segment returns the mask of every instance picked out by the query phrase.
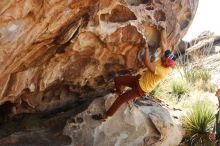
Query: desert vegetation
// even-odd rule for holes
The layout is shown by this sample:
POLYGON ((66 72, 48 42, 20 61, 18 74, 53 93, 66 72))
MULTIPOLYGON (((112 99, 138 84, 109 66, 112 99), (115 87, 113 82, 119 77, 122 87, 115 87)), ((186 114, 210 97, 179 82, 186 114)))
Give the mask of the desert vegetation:
POLYGON ((200 146, 211 146, 215 144, 213 142, 209 140, 209 132, 213 130, 212 129, 214 122, 214 109, 209 102, 203 101, 196 101, 198 102, 194 103, 192 107, 182 119, 184 127, 186 128, 186 134, 184 138, 185 143, 186 143, 191 146, 191 145, 200 146))

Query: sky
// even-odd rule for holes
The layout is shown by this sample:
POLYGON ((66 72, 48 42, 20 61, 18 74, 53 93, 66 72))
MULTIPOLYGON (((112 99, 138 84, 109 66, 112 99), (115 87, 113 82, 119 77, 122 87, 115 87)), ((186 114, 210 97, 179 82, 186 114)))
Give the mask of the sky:
POLYGON ((220 0, 199 0, 199 3, 196 14, 192 23, 186 35, 184 36, 183 40, 189 41, 194 38, 198 36, 201 32, 208 30, 209 30, 216 33, 214 34, 220 35, 220 0))

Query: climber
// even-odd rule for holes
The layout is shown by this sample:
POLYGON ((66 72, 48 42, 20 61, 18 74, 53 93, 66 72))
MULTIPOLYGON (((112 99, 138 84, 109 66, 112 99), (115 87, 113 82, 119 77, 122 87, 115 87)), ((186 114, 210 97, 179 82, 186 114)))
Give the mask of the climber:
POLYGON ((213 130, 209 135, 209 139, 213 141, 216 141, 216 145, 219 146, 220 146, 220 118, 219 114, 220 110, 219 111, 220 107, 220 90, 219 88, 216 92, 215 96, 218 98, 218 103, 219 101, 218 107, 218 111, 215 116, 215 124, 213 130))
POLYGON ((150 62, 149 55, 149 50, 145 48, 145 55, 144 64, 147 68, 148 70, 141 75, 133 76, 120 76, 115 78, 114 80, 115 84, 116 92, 119 96, 107 111, 102 115, 103 114, 98 114, 92 115, 92 118, 96 120, 103 120, 103 121, 107 118, 113 115, 122 104, 129 101, 130 100, 134 100, 139 97, 146 95, 144 94, 150 92, 155 88, 159 81, 160 81, 169 73, 170 69, 174 67, 176 63, 176 58, 174 54, 169 50, 163 51, 161 48, 160 58, 154 62, 150 62), (123 93, 124 86, 127 86, 133 88, 130 90, 126 91, 123 93))

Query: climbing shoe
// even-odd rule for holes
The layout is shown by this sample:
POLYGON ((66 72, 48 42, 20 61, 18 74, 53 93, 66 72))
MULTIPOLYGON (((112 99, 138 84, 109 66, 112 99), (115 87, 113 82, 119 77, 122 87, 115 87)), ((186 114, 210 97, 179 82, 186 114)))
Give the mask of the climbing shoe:
POLYGON ((105 121, 106 120, 103 116, 102 114, 94 114, 96 115, 92 115, 92 119, 97 120, 105 121))

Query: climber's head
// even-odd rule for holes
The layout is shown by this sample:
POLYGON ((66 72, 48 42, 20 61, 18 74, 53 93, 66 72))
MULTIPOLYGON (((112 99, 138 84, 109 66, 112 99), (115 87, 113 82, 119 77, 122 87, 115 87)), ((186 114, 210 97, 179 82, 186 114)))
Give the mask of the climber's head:
POLYGON ((176 64, 176 57, 170 50, 166 50, 164 53, 164 56, 162 57, 163 63, 166 67, 172 67, 173 68, 176 64))
POLYGON ((215 96, 219 97, 217 98, 220 99, 220 90, 219 88, 216 92, 215 96))

